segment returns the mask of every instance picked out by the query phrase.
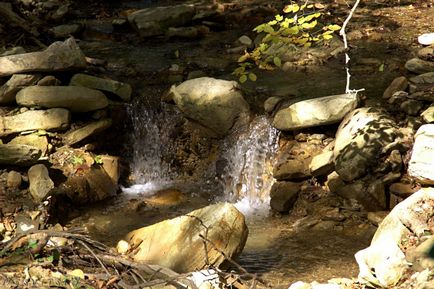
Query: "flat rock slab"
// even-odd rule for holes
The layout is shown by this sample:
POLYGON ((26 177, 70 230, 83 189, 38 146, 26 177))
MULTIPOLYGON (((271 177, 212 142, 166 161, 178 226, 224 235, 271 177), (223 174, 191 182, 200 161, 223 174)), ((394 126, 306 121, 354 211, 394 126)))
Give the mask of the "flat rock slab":
POLYGON ((48 148, 49 143, 46 135, 40 135, 37 133, 31 133, 33 134, 19 135, 17 136, 11 140, 8 144, 22 144, 32 146, 37 148, 41 150, 41 152, 42 156, 46 155, 48 148))
POLYGON ((0 136, 4 136, 12 134, 26 131, 37 130, 61 130, 65 129, 69 126, 71 117, 71 113, 67 110, 62 108, 55 108, 47 110, 39 110, 29 111, 19 114, 11 116, 0 117, 0 136))
POLYGON ((76 44, 74 38, 70 38, 63 42, 56 42, 49 46, 46 50, 39 52, 34 52, 0 57, 0 77, 7 76, 19 73, 36 72, 44 72, 63 71, 75 69, 84 69, 86 66, 85 56, 84 55, 76 44))
POLYGON ((66 108, 74 112, 88 112, 104 108, 108 106, 108 100, 104 94, 100 91, 84 87, 76 86, 31 86, 23 89, 16 94, 16 99, 17 103, 23 106, 30 107, 59 108, 66 108))
POLYGON ((41 155, 41 151, 37 148, 32 146, 17 144, 0 144, 0 164, 7 165, 30 165, 36 163, 41 155))
POLYGON ((434 150, 434 124, 427 124, 420 127, 417 132, 415 136, 415 141, 410 161, 408 167, 408 174, 413 177, 417 179, 420 183, 427 184, 434 184, 434 160, 433 156, 434 150))
POLYGON ((112 119, 104 119, 102 120, 90 123, 85 126, 70 132, 66 133, 64 137, 63 138, 63 142, 68 145, 72 145, 75 144, 92 135, 100 132, 110 127, 112 123, 112 119))
POLYGON ((191 5, 178 5, 174 6, 149 8, 148 8, 137 11, 128 16, 128 20, 133 27, 138 31, 141 37, 147 37, 161 35, 170 27, 182 26, 191 22, 195 14, 195 7, 191 5))
POLYGON ((301 101, 293 104, 288 107, 277 112, 273 121, 273 126, 279 130, 288 131, 323 125, 332 124, 338 122, 348 113, 356 108, 357 104, 357 94, 342 94, 301 101))
POLYGON ((15 103, 15 97, 18 91, 27 86, 33 85, 37 83, 41 79, 41 75, 21 74, 15 74, 2 86, 0 88, 0 104, 11 104, 15 103))
POLYGON ((204 248, 204 240, 199 236, 202 235, 216 245, 218 249, 224 252, 229 258, 233 258, 240 254, 245 244, 247 238, 248 232, 244 216, 231 204, 223 203, 208 206, 194 211, 186 215, 165 221, 130 232, 127 236, 127 240, 131 247, 131 257, 136 261, 144 262, 148 264, 155 264, 169 268, 179 273, 190 272, 203 269, 207 267, 206 260, 209 260, 209 265, 218 266, 225 260, 224 256, 212 247, 208 247, 207 254, 204 248))
POLYGON ((418 74, 422 74, 432 72, 434 72, 434 62, 424 60, 417 58, 413 58, 409 60, 405 63, 405 68, 410 71, 418 74))
POLYGON ((84 74, 77 74, 72 77, 70 81, 70 85, 75 86, 81 86, 85 87, 104 91, 112 93, 118 96, 125 101, 129 101, 131 97, 132 89, 129 84, 109 79, 106 79, 88 75, 84 74))

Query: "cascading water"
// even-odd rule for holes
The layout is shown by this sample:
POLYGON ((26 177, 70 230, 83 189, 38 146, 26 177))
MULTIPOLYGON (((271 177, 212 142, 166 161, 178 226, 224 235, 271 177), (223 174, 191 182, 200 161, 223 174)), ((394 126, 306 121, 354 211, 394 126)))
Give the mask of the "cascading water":
POLYGON ((225 197, 231 201, 236 202, 236 207, 244 213, 249 215, 253 213, 262 214, 268 212, 269 204, 269 192, 274 181, 272 173, 274 162, 274 156, 278 147, 277 141, 278 137, 278 132, 270 124, 268 119, 264 116, 257 116, 250 124, 249 129, 243 132, 236 134, 236 137, 230 137, 226 139, 223 145, 223 150, 225 154, 226 164, 223 174, 221 178, 223 183, 225 197))
POLYGON ((131 107, 129 113, 131 117, 133 129, 132 137, 133 137, 132 145, 131 180, 136 184, 128 188, 122 190, 127 193, 133 193, 151 192, 163 188, 177 176, 177 172, 171 169, 171 160, 173 160, 174 148, 173 130, 176 129, 174 125, 182 118, 181 114, 176 110, 169 108, 166 104, 162 103, 160 107, 153 106, 149 103, 134 103, 131 107))

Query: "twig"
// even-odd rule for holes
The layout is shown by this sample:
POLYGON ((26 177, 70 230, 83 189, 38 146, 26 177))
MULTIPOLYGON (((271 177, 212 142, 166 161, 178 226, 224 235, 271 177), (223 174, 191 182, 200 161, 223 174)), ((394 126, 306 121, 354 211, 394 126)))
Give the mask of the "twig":
POLYGON ((340 30, 339 34, 343 37, 345 52, 345 66, 347 77, 345 93, 351 93, 355 91, 350 89, 350 81, 351 75, 349 71, 349 64, 350 58, 348 54, 348 44, 345 30, 356 9, 359 4, 360 0, 356 0, 356 1, 350 12, 348 16, 345 20, 340 30))
POLYGON ((93 251, 88 245, 84 242, 80 240, 78 240, 78 244, 79 243, 84 247, 91 253, 101 266, 107 274, 109 276, 111 275, 107 268, 106 267, 103 263, 93 251))

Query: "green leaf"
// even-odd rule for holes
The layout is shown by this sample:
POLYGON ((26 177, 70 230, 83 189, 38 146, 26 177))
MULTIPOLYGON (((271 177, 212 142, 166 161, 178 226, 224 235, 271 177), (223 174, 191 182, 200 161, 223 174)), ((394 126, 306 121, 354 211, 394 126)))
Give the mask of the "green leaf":
POLYGON ((310 29, 314 28, 317 24, 317 21, 315 20, 309 23, 304 23, 300 26, 302 26, 302 28, 306 29, 310 29))
POLYGON ((283 10, 284 13, 288 13, 297 12, 295 11, 294 10, 295 6, 299 6, 296 4, 292 4, 290 5, 286 5, 283 10))
POLYGON ((247 81, 247 75, 243 74, 245 75, 240 76, 239 80, 241 84, 242 83, 243 83, 247 81))
POLYGON ((247 60, 250 56, 250 55, 251 54, 247 53, 245 54, 240 57, 238 57, 240 58, 236 61, 240 63, 241 62, 243 62, 247 60))
POLYGON ((51 264, 54 260, 54 255, 51 255, 46 258, 48 262, 51 262, 51 264))
POLYGON ((233 71, 234 76, 235 75, 240 75, 244 73, 245 69, 245 67, 241 66, 237 68, 233 71))
POLYGON ((267 24, 262 24, 260 25, 259 25, 252 30, 256 32, 258 33, 263 32, 266 25, 267 24))
POLYGON ((278 15, 275 16, 275 20, 279 22, 283 20, 283 16, 282 16, 278 14, 278 15))
POLYGON ((267 24, 264 28, 264 32, 269 33, 273 33, 274 32, 274 28, 272 26, 268 25, 267 24))
POLYGON ((257 76, 253 73, 249 73, 248 76, 251 81, 255 82, 257 80, 257 76))
POLYGON ((287 30, 289 34, 294 35, 298 34, 299 32, 299 27, 297 26, 293 26, 291 27, 287 29, 289 30, 287 30))
POLYGON ((380 65, 378 70, 380 71, 378 72, 384 72, 384 67, 385 67, 384 63, 380 65))
POLYGON ((281 60, 278 56, 275 56, 273 59, 273 63, 278 67, 280 67, 282 65, 281 60))

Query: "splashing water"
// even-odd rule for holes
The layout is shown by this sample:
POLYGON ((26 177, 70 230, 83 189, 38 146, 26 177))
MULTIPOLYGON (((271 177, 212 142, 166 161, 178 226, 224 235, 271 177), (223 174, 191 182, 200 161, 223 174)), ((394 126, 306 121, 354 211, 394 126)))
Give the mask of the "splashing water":
POLYGON ((178 111, 171 109, 163 103, 157 108, 148 103, 134 103, 130 112, 133 126, 132 159, 131 168, 133 181, 136 185, 127 189, 123 189, 124 193, 136 194, 142 191, 152 189, 154 190, 163 188, 172 180, 176 178, 177 173, 171 169, 171 160, 173 160, 174 146, 173 130, 175 129, 175 125, 182 117, 178 111))
POLYGON ((236 202, 236 207, 242 212, 247 215, 263 215, 268 213, 269 207, 269 193, 274 182, 272 173, 274 162, 274 156, 278 147, 277 141, 278 137, 278 132, 270 124, 268 119, 264 116, 259 116, 252 121, 249 128, 246 132, 241 133, 234 139, 229 139, 225 141, 224 148, 227 165, 222 176, 225 197, 231 201, 236 202))

